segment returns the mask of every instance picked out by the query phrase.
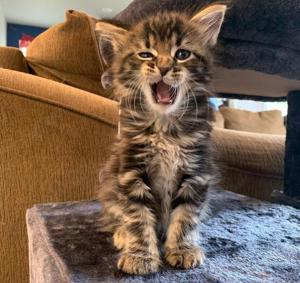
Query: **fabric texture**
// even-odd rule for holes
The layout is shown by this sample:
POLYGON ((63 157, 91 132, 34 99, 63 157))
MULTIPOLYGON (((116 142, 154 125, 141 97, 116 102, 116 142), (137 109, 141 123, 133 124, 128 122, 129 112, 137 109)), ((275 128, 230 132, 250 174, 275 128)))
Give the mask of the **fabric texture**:
POLYGON ((222 155, 221 160, 226 161, 227 165, 248 171, 262 174, 268 174, 272 176, 282 177, 284 161, 284 157, 285 137, 282 135, 261 134, 246 132, 224 129, 215 129, 212 134, 215 145, 217 148, 217 152, 222 155))
POLYGON ((244 131, 268 134, 286 135, 286 130, 284 126, 284 120, 280 110, 276 110, 256 112, 249 111, 226 107, 221 107, 220 112, 224 119, 224 124, 226 129, 231 129, 233 130, 244 131))
POLYGON ((0 69, 0 196, 0 282, 11 283, 28 282, 28 256, 25 217, 25 211, 35 203, 46 202, 88 199, 95 197, 98 184, 98 174, 110 152, 110 145, 114 141, 117 128, 118 110, 117 103, 102 97, 42 78, 10 70, 0 69))
POLYGON ((222 114, 218 111, 215 111, 215 120, 213 124, 214 127, 219 128, 224 128, 224 118, 222 114))
POLYGON ((223 129, 216 129, 212 132, 215 148, 216 156, 221 172, 221 187, 225 189, 262 199, 269 200, 273 189, 282 190, 283 186, 284 155, 285 147, 285 136, 279 135, 262 134, 223 129))
POLYGON ((288 196, 300 199, 300 181, 299 177, 300 167, 300 149, 299 145, 300 135, 300 111, 299 113, 300 105, 300 91, 296 91, 288 94, 288 104, 287 127, 288 131, 287 132, 286 148, 285 163, 285 170, 284 174, 285 178, 285 192, 288 196))
POLYGON ((222 27, 220 38, 222 48, 220 50, 219 61, 222 66, 232 69, 249 69, 270 74, 276 74, 293 79, 300 79, 300 37, 299 35, 300 23, 298 16, 300 12, 300 2, 291 0, 287 1, 276 0, 272 1, 250 0, 226 0, 222 1, 208 0, 163 0, 159 1, 153 0, 134 0, 129 6, 114 18, 128 24, 133 24, 147 16, 156 14, 160 11, 184 11, 191 15, 208 5, 214 3, 223 3, 227 4, 229 8, 226 14, 225 21, 222 27))
MULTIPOLYGON (((25 228, 25 210, 36 203, 88 199, 94 196, 98 182, 98 173, 108 156, 117 131, 118 113, 117 103, 105 98, 111 95, 102 89, 100 78, 103 70, 94 31, 94 27, 96 20, 80 12, 70 11, 66 13, 66 22, 52 27, 40 35, 33 41, 28 50, 27 64, 21 52, 12 48, 0 48, 0 193, 0 282, 9 283, 28 282, 28 267, 27 242, 25 228), (25 74, 27 71, 37 76, 25 74)), ((267 135, 216 128, 213 133, 217 158, 223 173, 222 184, 224 188, 267 200, 273 189, 283 189, 283 161, 285 140, 283 135, 267 135)), ((263 26, 253 27, 253 40, 252 44, 239 29, 243 27, 237 16, 239 12, 234 6, 230 10, 221 34, 224 48, 223 66, 262 70, 268 73, 275 72, 285 76, 298 78, 298 52, 296 35, 294 50, 284 43, 282 38, 274 46, 262 44, 258 35, 262 32, 263 26), (230 24, 236 27, 238 38, 231 38, 230 24)), ((193 2, 188 0, 150 1, 134 1, 123 14, 128 13, 127 20, 134 20, 137 15, 144 16, 169 7, 182 11, 193 2)), ((251 22, 255 22, 254 18, 260 16, 265 19, 260 10, 249 14, 249 22, 245 21, 245 31, 249 30, 251 22)), ((51 264, 45 253, 40 258, 40 262, 51 264)), ((271 5, 254 0, 253 5, 261 7, 271 5)), ((253 7, 246 1, 236 1, 238 7, 245 4, 253 7)), ((277 14, 286 13, 288 5, 277 14)), ((43 275, 49 274, 45 268, 43 275)), ((192 12, 196 11, 192 4, 192 12)), ((209 276, 204 281, 209 282, 209 276)), ((117 18, 122 18, 122 13, 117 18)), ((201 5, 207 1, 201 1, 201 5)))
MULTIPOLYGON (((110 153, 110 147, 116 136, 118 119, 118 106, 116 102, 94 94, 32 75, 0 68, 0 183, 0 282, 11 283, 28 282, 28 269, 27 242, 25 230, 25 210, 36 203, 88 199, 95 196, 98 180, 98 173, 110 153)), ((220 164, 223 173, 222 184, 224 188, 267 200, 273 189, 281 189, 283 185, 283 161, 285 140, 283 135, 266 135, 216 128, 213 133, 217 160, 220 164)))
POLYGON ((11 47, 0 47, 0 68, 10 69, 16 71, 28 73, 29 72, 26 60, 22 53, 19 49, 11 47))
POLYGON ((194 269, 184 270, 171 268, 164 264, 160 272, 149 276, 130 276, 119 273, 116 269, 117 251, 112 247, 110 235, 99 232, 101 225, 99 221, 100 205, 96 202, 75 202, 38 205, 27 211, 27 224, 29 240, 30 266, 31 283, 55 283, 59 282, 70 283, 106 283, 110 282, 135 283, 147 282, 151 283, 168 282, 183 283, 187 282, 224 283, 257 283, 272 282, 277 283, 298 282, 300 271, 299 259, 300 249, 298 243, 300 211, 291 207, 260 201, 225 191, 215 191, 211 192, 211 214, 201 225, 199 230, 201 236, 199 242, 206 254, 206 260, 202 266, 194 269))
POLYGON ((109 96, 109 92, 105 91, 102 87, 101 82, 101 76, 103 69, 102 60, 98 50, 98 46, 94 30, 96 21, 97 20, 83 13, 71 10, 66 12, 66 22, 55 25, 35 38, 28 48, 27 55, 27 60, 32 72, 36 75, 66 84, 103 96, 109 96))

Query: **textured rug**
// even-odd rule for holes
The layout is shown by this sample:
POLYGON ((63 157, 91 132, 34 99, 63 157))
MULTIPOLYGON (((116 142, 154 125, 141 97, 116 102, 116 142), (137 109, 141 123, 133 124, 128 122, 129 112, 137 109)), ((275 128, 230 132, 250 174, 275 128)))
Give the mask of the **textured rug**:
POLYGON ((300 211, 294 208, 260 201, 232 193, 221 191, 213 191, 211 204, 212 210, 211 215, 201 227, 202 240, 201 244, 205 251, 207 258, 203 266, 190 270, 183 270, 173 269, 165 265, 159 273, 148 276, 129 276, 117 271, 116 266, 117 253, 111 245, 109 235, 100 233, 99 229, 101 225, 98 221, 100 206, 96 201, 38 205, 27 211, 27 223, 28 227, 31 283, 57 283, 72 282, 76 283, 145 282, 179 282, 230 283, 252 283, 256 282, 275 283, 293 283, 300 282, 300 211))

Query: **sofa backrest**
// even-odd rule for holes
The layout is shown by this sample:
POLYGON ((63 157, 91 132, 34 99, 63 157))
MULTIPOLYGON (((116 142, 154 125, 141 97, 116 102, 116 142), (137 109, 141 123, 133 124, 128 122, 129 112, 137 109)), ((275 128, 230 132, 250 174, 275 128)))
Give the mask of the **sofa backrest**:
POLYGON ((271 110, 267 111, 255 112, 244 110, 226 107, 220 107, 220 113, 224 120, 224 128, 239 131, 243 131, 257 133, 279 135, 286 135, 286 130, 284 124, 284 120, 280 110, 271 110))
POLYGON ((101 76, 103 72, 103 63, 100 56, 94 28, 97 20, 84 13, 71 10, 66 12, 66 18, 65 22, 53 26, 35 38, 28 48, 27 53, 27 61, 31 72, 36 75, 63 83, 100 95, 108 97, 110 93, 102 88, 101 81, 101 76))

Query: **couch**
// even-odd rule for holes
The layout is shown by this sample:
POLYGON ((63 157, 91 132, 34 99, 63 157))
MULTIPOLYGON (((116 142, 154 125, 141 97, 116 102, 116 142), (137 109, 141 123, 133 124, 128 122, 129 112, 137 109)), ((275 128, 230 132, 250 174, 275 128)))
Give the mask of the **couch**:
MULTIPOLYGON (((28 268, 25 211, 37 203, 70 201, 94 198, 98 182, 98 173, 110 153, 109 149, 116 136, 118 117, 118 103, 108 98, 110 94, 102 89, 100 79, 103 66, 97 47, 97 42, 94 32, 95 19, 77 11, 67 11, 65 22, 54 26, 36 38, 29 47, 26 59, 16 48, 0 47, 0 220, 0 282, 7 283, 28 282, 28 268)), ((213 135, 217 159, 223 173, 222 188, 264 199, 268 199, 273 189, 282 189, 283 183, 284 135, 261 134, 225 129, 215 128, 213 135)))

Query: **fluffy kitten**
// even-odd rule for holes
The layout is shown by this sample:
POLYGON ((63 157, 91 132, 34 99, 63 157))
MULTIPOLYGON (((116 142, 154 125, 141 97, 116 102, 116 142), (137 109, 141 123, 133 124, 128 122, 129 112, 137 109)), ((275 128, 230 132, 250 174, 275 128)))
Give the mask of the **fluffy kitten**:
POLYGON ((209 93, 205 88, 210 80, 212 63, 211 50, 216 43, 226 9, 225 5, 214 5, 203 10, 190 19, 185 14, 171 13, 162 13, 141 22, 135 26, 127 28, 108 22, 99 22, 96 26, 102 58, 110 70, 102 77, 104 85, 112 83, 114 93, 120 96, 120 132, 118 140, 114 146, 112 155, 102 174, 99 197, 103 207, 103 220, 106 224, 106 228, 113 233, 114 245, 121 250, 117 268, 131 274, 145 274, 157 271, 161 262, 160 249, 169 265, 184 268, 195 267, 203 262, 204 255, 197 243, 197 228, 206 205, 208 189, 215 183, 216 170, 212 157, 210 133, 213 114, 208 102, 209 93))

